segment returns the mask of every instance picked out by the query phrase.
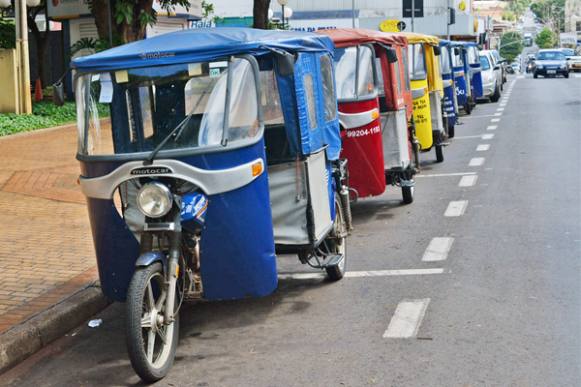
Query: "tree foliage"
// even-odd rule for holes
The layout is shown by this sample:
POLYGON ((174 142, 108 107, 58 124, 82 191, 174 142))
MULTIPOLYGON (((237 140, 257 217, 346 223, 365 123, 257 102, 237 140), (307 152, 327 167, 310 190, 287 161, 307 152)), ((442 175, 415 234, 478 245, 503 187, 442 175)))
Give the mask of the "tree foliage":
POLYGON ((517 18, 523 15, 525 11, 529 8, 531 1, 532 0, 511 0, 508 5, 508 11, 512 12, 517 18))
POLYGON ((15 25, 12 21, 6 20, 0 18, 0 49, 11 49, 15 48, 16 42, 16 34, 15 25))
POLYGON ((554 30, 560 32, 564 31, 565 16, 564 12, 565 8, 565 0, 538 0, 530 5, 531 10, 535 15, 538 18, 544 23, 552 25, 554 30))
POLYGON ((542 49, 547 48, 551 48, 555 46, 556 41, 555 34, 548 28, 546 27, 538 33, 535 39, 535 43, 542 49))
POLYGON ((502 35, 500 44, 500 48, 499 52, 501 56, 505 58, 510 62, 511 62, 522 52, 523 48, 522 37, 520 33, 513 31, 506 33, 502 35))

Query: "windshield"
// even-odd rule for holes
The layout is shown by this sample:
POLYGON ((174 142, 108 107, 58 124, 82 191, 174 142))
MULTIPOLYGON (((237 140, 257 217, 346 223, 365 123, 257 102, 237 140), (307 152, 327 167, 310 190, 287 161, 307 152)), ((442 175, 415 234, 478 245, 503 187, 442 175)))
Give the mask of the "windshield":
POLYGON ((463 66, 462 55, 462 48, 458 47, 453 50, 452 61, 452 65, 455 67, 461 67, 463 66))
POLYGON ((476 47, 472 46, 470 46, 467 49, 468 64, 477 64, 479 61, 478 51, 476 47))
POLYGON ((249 60, 237 58, 229 63, 225 61, 169 65, 81 75, 77 80, 76 92, 79 139, 78 154, 91 155, 105 155, 135 153, 152 151, 173 131, 180 126, 169 141, 164 144, 161 150, 170 150, 227 145, 259 136, 258 101, 253 69, 249 60), (97 103, 109 107, 111 114, 111 124, 101 126, 97 114, 97 103), (228 94, 229 98, 228 115, 225 114, 228 94), (232 74, 228 82, 228 73, 232 74))
POLYGON ((490 68, 490 63, 487 57, 485 56, 480 56, 480 62, 482 70, 489 70, 490 68))
POLYGON ((411 66, 408 66, 410 78, 413 80, 424 80, 427 76, 425 62, 425 53, 424 48, 422 44, 414 44, 409 46, 408 53, 408 61, 411 66))
POLYGON ((358 47, 350 47, 342 49, 337 49, 335 53, 336 68, 335 72, 337 92, 337 96, 339 100, 355 99, 371 95, 376 91, 375 87, 373 73, 373 64, 374 58, 373 51, 368 46, 360 46, 358 47), (359 57, 359 61, 357 64, 357 57, 359 57))
POLYGON ((449 47, 445 46, 441 46, 441 55, 439 56, 440 64, 440 68, 441 74, 450 74, 451 72, 451 66, 449 52, 449 47))
POLYGON ((576 55, 575 54, 574 50, 572 49, 562 49, 563 54, 567 57, 572 56, 576 55))
POLYGON ((565 56, 562 52, 554 51, 547 51, 543 52, 539 52, 537 55, 536 59, 539 60, 554 60, 558 61, 561 60, 565 60, 565 56))

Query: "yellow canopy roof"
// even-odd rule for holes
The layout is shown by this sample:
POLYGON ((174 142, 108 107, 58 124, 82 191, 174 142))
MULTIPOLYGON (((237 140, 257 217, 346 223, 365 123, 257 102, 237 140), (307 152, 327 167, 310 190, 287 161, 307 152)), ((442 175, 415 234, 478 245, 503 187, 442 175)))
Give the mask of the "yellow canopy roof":
POLYGON ((417 33, 407 32, 401 32, 400 34, 404 35, 407 39, 410 44, 425 43, 427 43, 433 45, 438 45, 439 43, 439 38, 435 36, 417 33))

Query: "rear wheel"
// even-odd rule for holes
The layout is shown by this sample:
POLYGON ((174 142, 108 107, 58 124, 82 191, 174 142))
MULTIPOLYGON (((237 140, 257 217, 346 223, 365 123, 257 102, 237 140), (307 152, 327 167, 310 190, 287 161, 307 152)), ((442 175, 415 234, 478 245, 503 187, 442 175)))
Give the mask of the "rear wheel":
POLYGON ((325 243, 326 243, 329 255, 339 255, 343 257, 335 264, 327 266, 325 268, 327 275, 330 280, 335 281, 342 279, 346 270, 346 239, 347 231, 340 199, 337 194, 335 197, 335 209, 336 213, 333 230, 325 243))
POLYGON ((127 345, 130 361, 136 373, 146 382, 151 383, 157 381, 166 376, 174 361, 179 334, 179 319, 177 315, 172 323, 164 324, 163 317, 166 306, 166 300, 167 294, 162 266, 159 262, 146 267, 137 269, 132 278, 128 291, 126 303, 127 312, 126 335, 127 345))
POLYGON ((443 150, 443 146, 441 145, 436 145, 435 147, 436 157, 436 161, 439 162, 443 162, 444 160, 443 150))
POLYGON ((402 186, 402 193, 403 203, 406 204, 410 204, 413 202, 414 188, 415 187, 409 186, 402 186))

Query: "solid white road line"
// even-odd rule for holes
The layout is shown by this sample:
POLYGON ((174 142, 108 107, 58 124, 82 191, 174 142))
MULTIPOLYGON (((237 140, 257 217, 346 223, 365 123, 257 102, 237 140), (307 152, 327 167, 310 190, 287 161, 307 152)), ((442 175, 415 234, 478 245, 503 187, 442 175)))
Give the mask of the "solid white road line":
POLYGON ((490 148, 490 144, 479 144, 476 149, 476 151, 488 151, 490 148))
POLYGON ((454 241, 454 238, 448 237, 436 237, 431 240, 421 260, 425 262, 430 262, 441 261, 446 260, 450 250, 454 241))
POLYGON ((487 130, 496 130, 498 126, 496 125, 491 125, 487 127, 487 130))
POLYGON ((468 202, 467 200, 462 200, 458 201, 451 201, 448 206, 444 214, 445 217, 455 217, 462 216, 467 208, 468 202))
POLYGON ((494 138, 494 134, 484 134, 480 137, 484 140, 489 140, 494 138))
POLYGON ((388 327, 384 333, 382 338, 411 338, 416 336, 426 312, 430 299, 426 298, 427 299, 406 300, 402 300, 398 305, 393 316, 390 321, 388 327))
POLYGON ((460 187, 467 187, 474 186, 478 178, 478 176, 476 175, 469 175, 467 176, 463 176, 460 180, 459 184, 457 185, 460 187))
POLYGON ((471 167, 481 166, 484 164, 485 158, 481 157, 475 157, 470 160, 469 165, 471 167))
POLYGON ((465 139, 478 138, 482 138, 483 135, 471 135, 467 136, 456 136, 455 135, 454 140, 465 139))
POLYGON ((354 271, 346 272, 344 277, 348 278, 377 277, 390 276, 398 276, 417 275, 421 275, 440 274, 444 273, 444 268, 433 268, 431 269, 411 269, 389 270, 362 271, 354 271))
POLYGON ((418 178, 435 177, 444 177, 457 176, 474 175, 477 173, 475 172, 460 172, 458 173, 453 173, 433 174, 419 174, 414 176, 414 178, 418 178))
MULTIPOLYGON (((431 268, 429 269, 406 269, 384 270, 362 271, 349 271, 345 273, 345 278, 381 277, 388 276, 398 276, 421 275, 444 274, 444 268, 431 268)), ((299 280, 318 279, 322 279, 327 276, 321 272, 315 272, 313 273, 282 273, 278 274, 278 278, 284 280, 288 279, 299 280)))
POLYGON ((500 120, 500 118, 494 118, 490 120, 492 121, 490 122, 499 122, 500 120))

